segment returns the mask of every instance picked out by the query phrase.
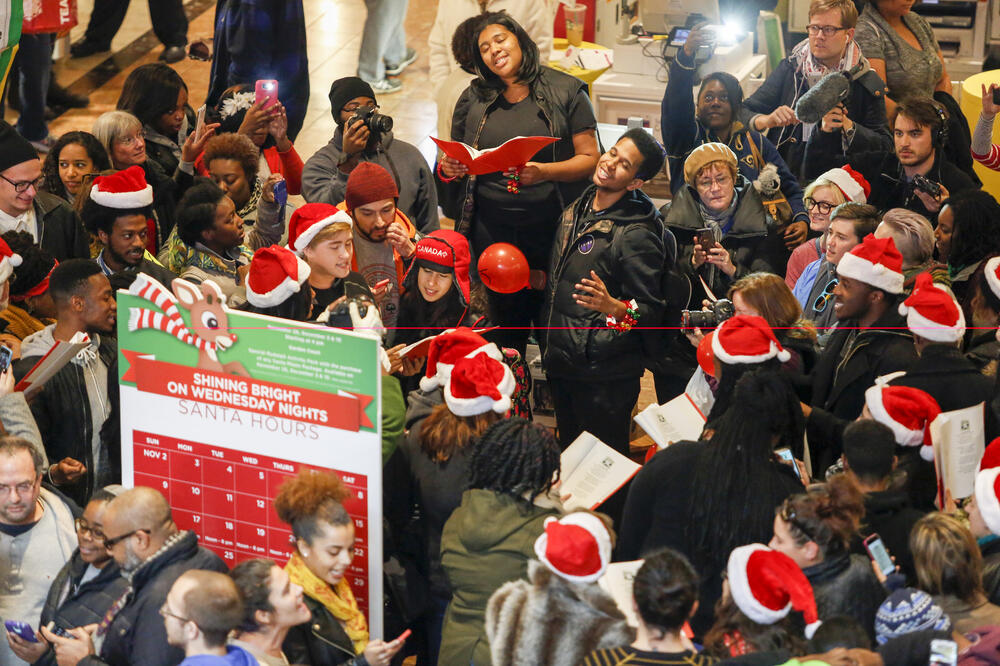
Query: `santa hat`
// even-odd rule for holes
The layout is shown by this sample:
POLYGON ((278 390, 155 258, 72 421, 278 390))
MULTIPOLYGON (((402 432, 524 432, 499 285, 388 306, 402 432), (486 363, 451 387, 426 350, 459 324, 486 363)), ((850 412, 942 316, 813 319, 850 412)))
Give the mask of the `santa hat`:
POLYGON ((776 357, 782 364, 790 359, 790 353, 783 349, 766 320, 759 316, 738 315, 724 321, 716 330, 711 342, 713 354, 721 361, 729 365, 761 363, 776 357))
POLYGON ((984 269, 988 285, 996 298, 1000 299, 1000 256, 996 256, 987 260, 984 269))
POLYGON ((497 360, 502 360, 502 354, 496 345, 490 345, 483 337, 466 327, 450 329, 437 336, 431 341, 428 353, 425 375, 420 381, 420 388, 425 392, 429 392, 445 384, 455 363, 460 359, 475 354, 478 350, 483 350, 497 360))
POLYGON ((920 455, 925 460, 932 461, 934 457, 929 427, 930 423, 940 414, 941 410, 935 399, 924 391, 913 387, 889 385, 883 382, 879 382, 865 391, 865 403, 873 418, 891 429, 898 445, 908 447, 921 446, 920 455))
POLYGON ((288 249, 301 256, 304 250, 320 231, 331 225, 337 223, 344 223, 353 226, 353 220, 349 214, 333 205, 322 203, 308 203, 295 210, 291 216, 288 227, 288 249))
POLYGON ((151 206, 153 202, 153 189, 147 182, 142 167, 135 165, 110 175, 100 176, 94 180, 90 194, 91 201, 104 207, 116 209, 138 209, 151 206))
POLYGON ((864 176, 846 164, 844 167, 831 169, 820 175, 816 180, 825 180, 834 184, 849 202, 866 204, 871 191, 871 186, 864 176))
POLYGON ((294 294, 300 291, 302 285, 308 278, 311 270, 307 263, 286 248, 276 245, 258 249, 253 256, 246 281, 247 300, 256 307, 272 307, 280 304, 294 294))
POLYGON ((734 549, 729 558, 727 570, 730 593, 734 602, 749 619, 759 624, 770 625, 782 620, 793 610, 801 612, 806 623, 805 637, 811 638, 820 624, 812 588, 809 582, 797 564, 789 557, 762 544, 751 544, 734 549))
POLYGON ((925 272, 917 276, 912 294, 899 306, 899 313, 907 317, 907 326, 911 332, 922 338, 936 342, 955 343, 962 339, 966 329, 964 315, 961 308, 951 293, 944 287, 934 283, 931 274, 925 272))
POLYGON ((7 281, 12 275, 14 268, 21 265, 22 261, 22 257, 18 254, 14 252, 4 240, 0 237, 0 284, 7 281))
POLYGON ((975 478, 975 495, 977 507, 987 528, 995 535, 1000 535, 1000 437, 992 441, 986 448, 975 478))
POLYGON ((511 407, 511 396, 516 387, 516 383, 510 368, 503 362, 487 352, 488 348, 492 347, 499 353, 495 345, 491 343, 468 356, 457 360, 446 380, 444 391, 444 399, 450 411, 457 416, 464 417, 474 416, 492 411, 504 415, 511 407))
POLYGON ((869 234, 847 254, 842 257, 837 267, 838 275, 859 281, 892 294, 899 294, 903 293, 904 277, 902 271, 902 258, 892 238, 876 239, 873 234, 869 234))
POLYGON ((534 546, 535 554, 542 563, 555 574, 571 582, 587 583, 596 582, 604 573, 610 561, 612 550, 611 538, 607 527, 596 515, 585 512, 574 512, 557 519, 553 517, 547 518, 544 523, 545 532, 536 539, 534 546))

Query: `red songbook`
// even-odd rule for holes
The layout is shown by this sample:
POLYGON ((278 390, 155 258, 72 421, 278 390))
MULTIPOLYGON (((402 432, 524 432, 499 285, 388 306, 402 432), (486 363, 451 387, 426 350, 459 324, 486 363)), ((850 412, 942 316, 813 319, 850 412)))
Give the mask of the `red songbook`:
POLYGON ((512 167, 520 167, 528 161, 542 148, 559 140, 554 137, 533 136, 529 137, 518 136, 507 141, 495 148, 477 149, 457 141, 448 141, 432 137, 431 138, 445 154, 468 167, 470 175, 479 175, 506 170, 512 167))

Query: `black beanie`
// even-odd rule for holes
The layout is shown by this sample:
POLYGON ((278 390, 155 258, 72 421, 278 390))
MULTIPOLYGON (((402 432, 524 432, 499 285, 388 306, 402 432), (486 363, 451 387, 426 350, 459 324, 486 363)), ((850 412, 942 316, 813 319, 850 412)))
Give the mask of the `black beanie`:
POLYGON ((21 136, 10 124, 4 121, 0 121, 0 172, 4 171, 13 166, 35 159, 39 159, 37 152, 28 141, 21 136))
POLYGON ((329 94, 332 114, 336 122, 340 124, 340 111, 352 100, 359 97, 368 97, 374 100, 376 95, 370 85, 359 77, 343 77, 333 82, 329 94))

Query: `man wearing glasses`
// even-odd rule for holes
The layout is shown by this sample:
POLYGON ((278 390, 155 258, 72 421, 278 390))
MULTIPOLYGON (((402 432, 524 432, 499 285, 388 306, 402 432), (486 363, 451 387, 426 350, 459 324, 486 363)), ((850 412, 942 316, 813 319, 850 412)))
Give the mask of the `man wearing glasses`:
POLYGON ((52 194, 37 191, 43 181, 41 163, 35 150, 10 124, 0 120, 0 233, 12 230, 30 233, 36 243, 60 261, 70 258, 89 258, 89 237, 77 215, 64 200, 52 194))
MULTIPOLYGON (((59 495, 41 486, 46 464, 44 454, 27 440, 19 437, 2 437, 0 441, 0 618, 30 623, 35 630, 51 583, 72 555, 77 545, 73 514, 69 504, 59 495)), ((14 654, 7 640, 0 640, 0 664, 22 663, 14 654)))
POLYGON ((139 487, 126 491, 109 503, 103 517, 103 528, 95 537, 100 538, 130 584, 127 592, 114 602, 102 621, 95 627, 71 628, 69 637, 58 636, 42 627, 42 636, 54 646, 59 664, 66 666, 81 664, 88 666, 177 666, 185 657, 184 650, 168 643, 168 635, 160 612, 165 606, 170 588, 181 575, 194 569, 224 572, 228 569, 217 555, 199 546, 195 532, 178 530, 166 499, 155 488, 139 487))
POLYGON ((804 165, 813 143, 823 135, 835 135, 840 138, 837 154, 844 156, 859 151, 892 150, 892 139, 887 128, 885 101, 885 83, 872 69, 853 39, 858 16, 853 0, 812 0, 809 11, 808 38, 795 46, 790 56, 780 63, 756 92, 745 101, 741 118, 751 128, 766 133, 794 174, 801 179, 804 165), (834 108, 818 123, 802 124, 795 115, 794 107, 803 94, 828 74, 839 71, 845 73, 851 80, 848 96, 843 103, 834 108))
POLYGON ((200 570, 191 570, 180 576, 173 585, 159 611, 164 623, 168 643, 184 651, 185 659, 180 666, 210 666, 214 664, 233 666, 255 666, 259 663, 251 654, 242 648, 234 645, 227 646, 227 636, 243 621, 243 604, 239 591, 232 578, 222 573, 200 570))
POLYGON ((358 111, 373 108, 379 113, 373 88, 359 77, 344 77, 333 82, 329 95, 331 111, 337 126, 331 141, 306 161, 302 176, 302 194, 308 203, 318 202, 336 205, 344 202, 349 174, 362 162, 372 162, 384 168, 392 175, 398 190, 397 206, 413 223, 420 232, 425 234, 439 228, 437 192, 433 175, 425 159, 416 147, 393 136, 391 129, 376 133, 371 130, 368 120, 353 119, 358 111))

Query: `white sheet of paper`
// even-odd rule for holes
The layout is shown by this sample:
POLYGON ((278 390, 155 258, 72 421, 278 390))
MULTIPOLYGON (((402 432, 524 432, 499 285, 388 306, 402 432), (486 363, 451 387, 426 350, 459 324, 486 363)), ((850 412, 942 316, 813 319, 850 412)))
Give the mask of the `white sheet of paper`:
POLYGON ((632 600, 633 596, 633 579, 645 561, 641 559, 633 561, 609 563, 604 575, 597 581, 601 588, 610 595, 625 617, 628 625, 632 627, 638 627, 638 618, 633 608, 632 600))
POLYGON ((568 511, 581 508, 594 510, 638 472, 641 466, 615 450, 585 430, 562 454, 559 492, 561 496, 571 495, 563 506, 568 511))
POLYGON ((932 441, 934 445, 936 463, 939 477, 955 499, 970 497, 974 492, 975 475, 977 466, 982 457, 985 445, 984 422, 984 403, 972 407, 941 413, 930 425, 932 441))
POLYGON ((635 422, 651 437, 661 450, 674 442, 690 440, 697 441, 700 437, 706 420, 691 398, 685 393, 662 405, 651 404, 634 417, 635 422))

